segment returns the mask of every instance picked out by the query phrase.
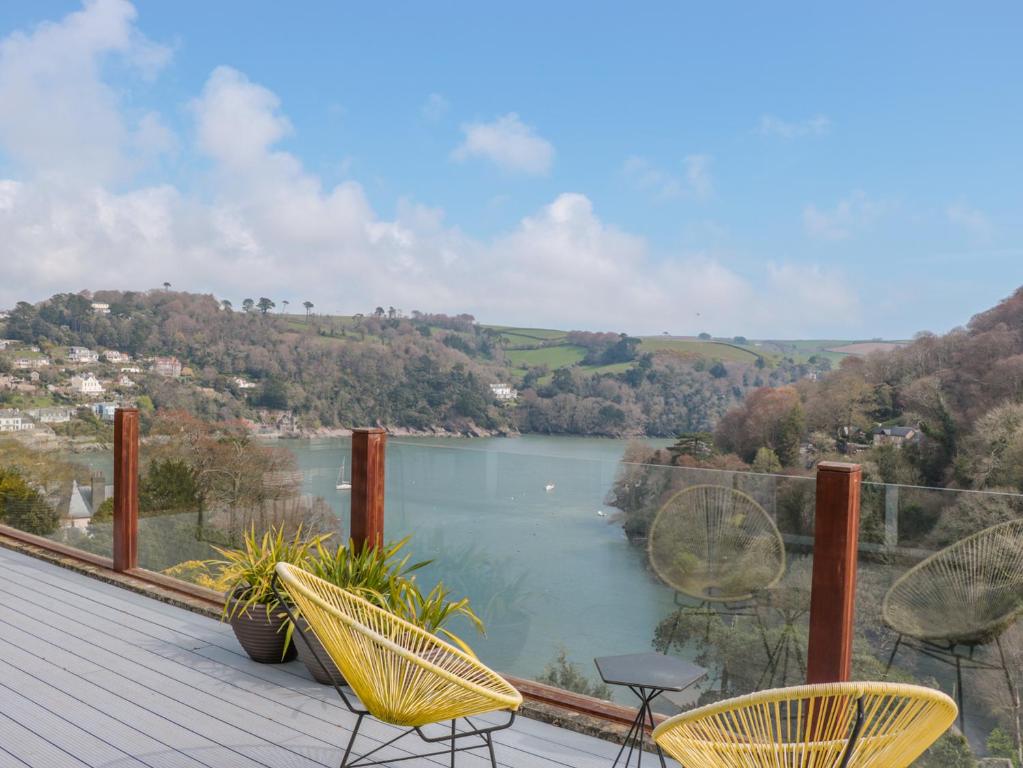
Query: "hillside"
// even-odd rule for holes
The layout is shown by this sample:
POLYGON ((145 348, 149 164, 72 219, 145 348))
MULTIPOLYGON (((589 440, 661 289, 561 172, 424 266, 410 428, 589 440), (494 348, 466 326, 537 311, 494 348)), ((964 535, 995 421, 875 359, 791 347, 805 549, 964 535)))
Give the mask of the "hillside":
POLYGON ((805 356, 804 360, 758 352, 754 346, 724 340, 635 338, 625 334, 484 326, 468 315, 403 314, 393 308, 345 317, 318 315, 310 304, 305 315, 278 313, 270 298, 242 301, 240 309, 210 296, 165 290, 145 292, 100 291, 56 295, 38 304, 19 303, 0 325, 0 337, 10 340, 0 352, 0 407, 28 410, 56 407, 78 413, 70 424, 53 425, 52 430, 71 436, 102 434, 103 404, 134 402, 148 408, 183 410, 208 419, 245 419, 262 432, 312 434, 370 424, 412 431, 481 434, 515 431, 567 434, 671 436, 688 430, 712 428, 722 414, 754 388, 790 383, 829 367, 824 357, 805 356), (81 379, 97 391, 84 394, 81 379), (517 392, 498 389, 500 383, 510 384, 517 392))

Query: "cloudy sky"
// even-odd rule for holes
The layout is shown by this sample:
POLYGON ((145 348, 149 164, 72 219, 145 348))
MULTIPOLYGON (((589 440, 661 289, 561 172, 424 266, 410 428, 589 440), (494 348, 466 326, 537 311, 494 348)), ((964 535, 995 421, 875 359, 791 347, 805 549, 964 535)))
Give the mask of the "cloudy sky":
POLYGON ((485 322, 595 329, 779 337, 899 338, 961 324, 1023 283, 1023 45, 1023 8, 1016 3, 717 4, 643 3, 308 3, 91 0, 87 2, 13 2, 0 5, 0 307, 83 288, 152 288, 164 282, 239 302, 246 296, 314 302, 318 310, 349 313, 383 306, 474 314, 485 322))

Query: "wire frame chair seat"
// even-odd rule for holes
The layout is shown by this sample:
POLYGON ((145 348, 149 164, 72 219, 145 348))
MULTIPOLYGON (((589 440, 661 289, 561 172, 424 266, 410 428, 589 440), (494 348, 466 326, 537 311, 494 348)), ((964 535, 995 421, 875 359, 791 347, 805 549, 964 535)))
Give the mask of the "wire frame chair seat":
POLYGON ((761 505, 746 493, 728 487, 713 485, 695 485, 677 492, 661 507, 652 523, 648 539, 649 562, 659 578, 679 593, 703 602, 736 603, 751 600, 755 593, 773 587, 783 576, 785 569, 785 551, 782 537, 773 521, 761 505))
POLYGON ((885 623, 901 635, 936 644, 959 645, 980 645, 993 641, 1012 624, 1023 610, 1023 520, 1013 520, 987 528, 933 554, 903 574, 889 589, 882 602, 882 617, 885 623))
POLYGON ((442 640, 425 630, 353 594, 290 564, 277 563, 276 571, 287 592, 351 688, 371 715, 391 724, 415 727, 501 710, 517 710, 522 701, 521 694, 505 680, 468 653, 442 640))
POLYGON ((861 682, 802 686, 764 691, 702 707, 666 720, 653 731, 654 741, 683 765, 704 768, 906 768, 953 723, 958 707, 943 693, 919 686, 861 682))

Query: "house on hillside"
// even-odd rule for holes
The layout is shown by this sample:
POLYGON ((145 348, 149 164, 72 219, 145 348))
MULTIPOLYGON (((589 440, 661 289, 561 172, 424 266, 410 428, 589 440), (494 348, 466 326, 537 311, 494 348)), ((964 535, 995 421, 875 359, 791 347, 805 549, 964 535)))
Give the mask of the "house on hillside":
POLYGON ((71 378, 70 385, 71 391, 76 394, 87 396, 94 396, 102 394, 105 390, 99 381, 93 374, 90 373, 82 375, 76 375, 71 378))
POLYGON ((15 432, 32 429, 34 424, 19 410, 15 409, 0 409, 0 432, 15 432))
POLYGON ((27 357, 21 357, 15 359, 12 363, 13 368, 19 370, 36 370, 50 366, 50 360, 45 357, 37 357, 33 358, 27 357))
POLYGON ((916 428, 904 426, 879 427, 873 430, 872 434, 873 438, 873 445, 877 446, 888 445, 893 445, 897 447, 901 447, 908 443, 914 443, 919 441, 920 433, 916 428))
POLYGON ((37 422, 41 424, 49 424, 66 423, 70 421, 76 409, 68 407, 45 407, 27 410, 27 414, 37 422))
POLYGON ((18 344, 18 341, 10 339, 0 339, 0 350, 6 350, 7 348, 18 344))
POLYGON ((72 363, 85 364, 96 363, 99 359, 99 353, 86 347, 74 346, 69 348, 68 361, 72 363))
POLYGON ((158 357, 154 358, 151 370, 156 374, 164 377, 173 378, 177 378, 181 376, 182 370, 182 363, 175 357, 172 356, 168 357, 158 357))
POLYGON ((124 364, 131 361, 131 357, 128 355, 119 351, 113 350, 107 350, 103 352, 103 357, 106 362, 114 364, 124 364))
POLYGON ((491 391, 495 399, 499 401, 511 401, 516 399, 518 395, 517 390, 510 385, 506 383, 499 382, 490 384, 491 391))
POLYGON ((136 386, 136 383, 130 378, 126 374, 122 373, 116 380, 116 385, 120 387, 127 388, 132 388, 136 386))
POLYGON ((108 303, 96 302, 91 303, 91 308, 94 313, 104 315, 110 314, 110 306, 108 303))
POLYGON ((247 380, 241 377, 233 377, 231 380, 234 385, 240 390, 254 389, 258 386, 255 383, 247 380))

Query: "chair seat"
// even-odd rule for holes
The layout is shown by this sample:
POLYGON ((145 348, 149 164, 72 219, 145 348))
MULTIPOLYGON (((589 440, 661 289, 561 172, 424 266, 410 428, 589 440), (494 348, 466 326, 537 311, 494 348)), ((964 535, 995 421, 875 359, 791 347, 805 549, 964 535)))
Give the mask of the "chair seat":
POLYGON ((906 768, 935 741, 955 719, 957 707, 944 693, 917 686, 876 683, 841 683, 765 691, 717 703, 670 718, 659 725, 652 734, 656 742, 683 765, 710 768, 840 768, 849 751, 848 768, 906 768))

